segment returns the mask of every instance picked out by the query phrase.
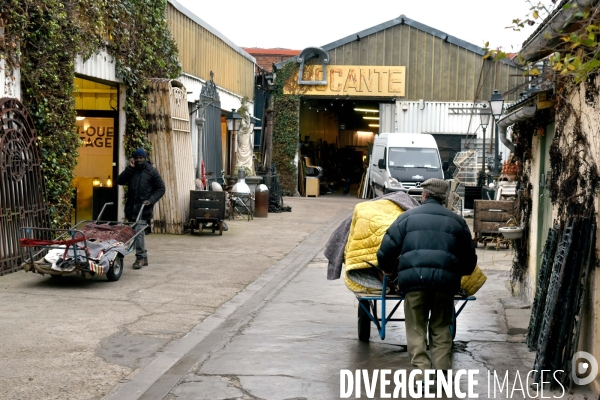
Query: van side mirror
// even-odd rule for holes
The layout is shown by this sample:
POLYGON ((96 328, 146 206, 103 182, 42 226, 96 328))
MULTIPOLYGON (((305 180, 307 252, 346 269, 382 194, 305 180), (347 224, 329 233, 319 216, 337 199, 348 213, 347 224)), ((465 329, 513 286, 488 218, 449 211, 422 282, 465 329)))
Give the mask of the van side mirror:
POLYGON ((448 171, 449 167, 449 163, 448 161, 444 161, 442 165, 442 170, 444 171, 448 171))
POLYGON ((383 159, 379 159, 378 162, 378 168, 381 169, 386 169, 385 162, 385 160, 383 159))

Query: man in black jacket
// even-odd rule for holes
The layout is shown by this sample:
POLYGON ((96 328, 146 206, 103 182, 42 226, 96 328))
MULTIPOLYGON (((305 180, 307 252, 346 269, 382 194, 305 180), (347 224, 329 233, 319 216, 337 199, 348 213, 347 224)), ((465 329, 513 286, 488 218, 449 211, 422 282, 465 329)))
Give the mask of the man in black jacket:
POLYGON ((452 366, 451 358, 452 338, 450 330, 454 311, 454 303, 453 298, 460 288, 461 277, 473 273, 477 259, 470 231, 464 219, 442 205, 448 190, 448 183, 440 179, 429 179, 423 183, 422 205, 402 213, 388 229, 377 252, 378 264, 386 273, 390 273, 397 267, 399 290, 405 294, 404 308, 405 312, 405 321, 409 358, 414 368, 423 371, 427 369, 449 370, 452 366), (429 323, 429 340, 432 357, 427 353, 427 327, 429 323))
POLYGON ((165 185, 160 175, 156 169, 146 158, 146 153, 144 149, 138 147, 129 160, 129 164, 121 174, 117 178, 117 184, 128 186, 127 197, 125 207, 125 215, 128 221, 135 221, 143 203, 144 208, 138 224, 138 230, 142 230, 136 241, 136 260, 133 265, 133 269, 139 269, 148 265, 147 251, 145 245, 145 235, 144 231, 148 222, 152 217, 152 213, 153 205, 165 194, 165 185))

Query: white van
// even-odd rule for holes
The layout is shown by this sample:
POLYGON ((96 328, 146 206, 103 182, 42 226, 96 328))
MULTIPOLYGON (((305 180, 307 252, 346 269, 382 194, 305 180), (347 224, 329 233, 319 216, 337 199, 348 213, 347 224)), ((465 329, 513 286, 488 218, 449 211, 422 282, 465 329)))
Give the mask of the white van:
POLYGON ((432 135, 428 134, 400 133, 380 133, 375 138, 371 155, 370 180, 374 192, 377 197, 395 191, 404 191, 420 202, 422 191, 420 184, 426 180, 432 178, 444 179, 444 175, 437 145, 432 135))

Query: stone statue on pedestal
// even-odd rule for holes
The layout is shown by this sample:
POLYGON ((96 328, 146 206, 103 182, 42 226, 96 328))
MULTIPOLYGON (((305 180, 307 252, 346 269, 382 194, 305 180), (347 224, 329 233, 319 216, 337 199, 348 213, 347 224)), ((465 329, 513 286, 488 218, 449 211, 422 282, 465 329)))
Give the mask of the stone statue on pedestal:
POLYGON ((247 98, 242 99, 242 105, 238 111, 238 112, 242 118, 240 129, 237 136, 237 151, 236 160, 237 160, 236 171, 240 168, 244 168, 247 176, 255 176, 253 157, 253 135, 250 114, 248 111, 247 98))

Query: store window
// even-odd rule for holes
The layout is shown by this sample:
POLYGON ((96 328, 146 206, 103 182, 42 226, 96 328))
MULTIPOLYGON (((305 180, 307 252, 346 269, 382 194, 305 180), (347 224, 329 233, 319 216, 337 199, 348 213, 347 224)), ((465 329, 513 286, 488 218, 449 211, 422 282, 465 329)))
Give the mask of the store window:
POLYGON ((76 77, 75 83, 77 90, 75 95, 77 112, 76 130, 81 142, 77 164, 75 168, 73 184, 76 189, 76 194, 73 201, 74 209, 73 222, 96 219, 104 203, 113 202, 113 206, 107 207, 102 217, 103 220, 117 220, 117 201, 118 193, 115 180, 116 180, 118 154, 117 111, 117 87, 110 86, 76 77))

